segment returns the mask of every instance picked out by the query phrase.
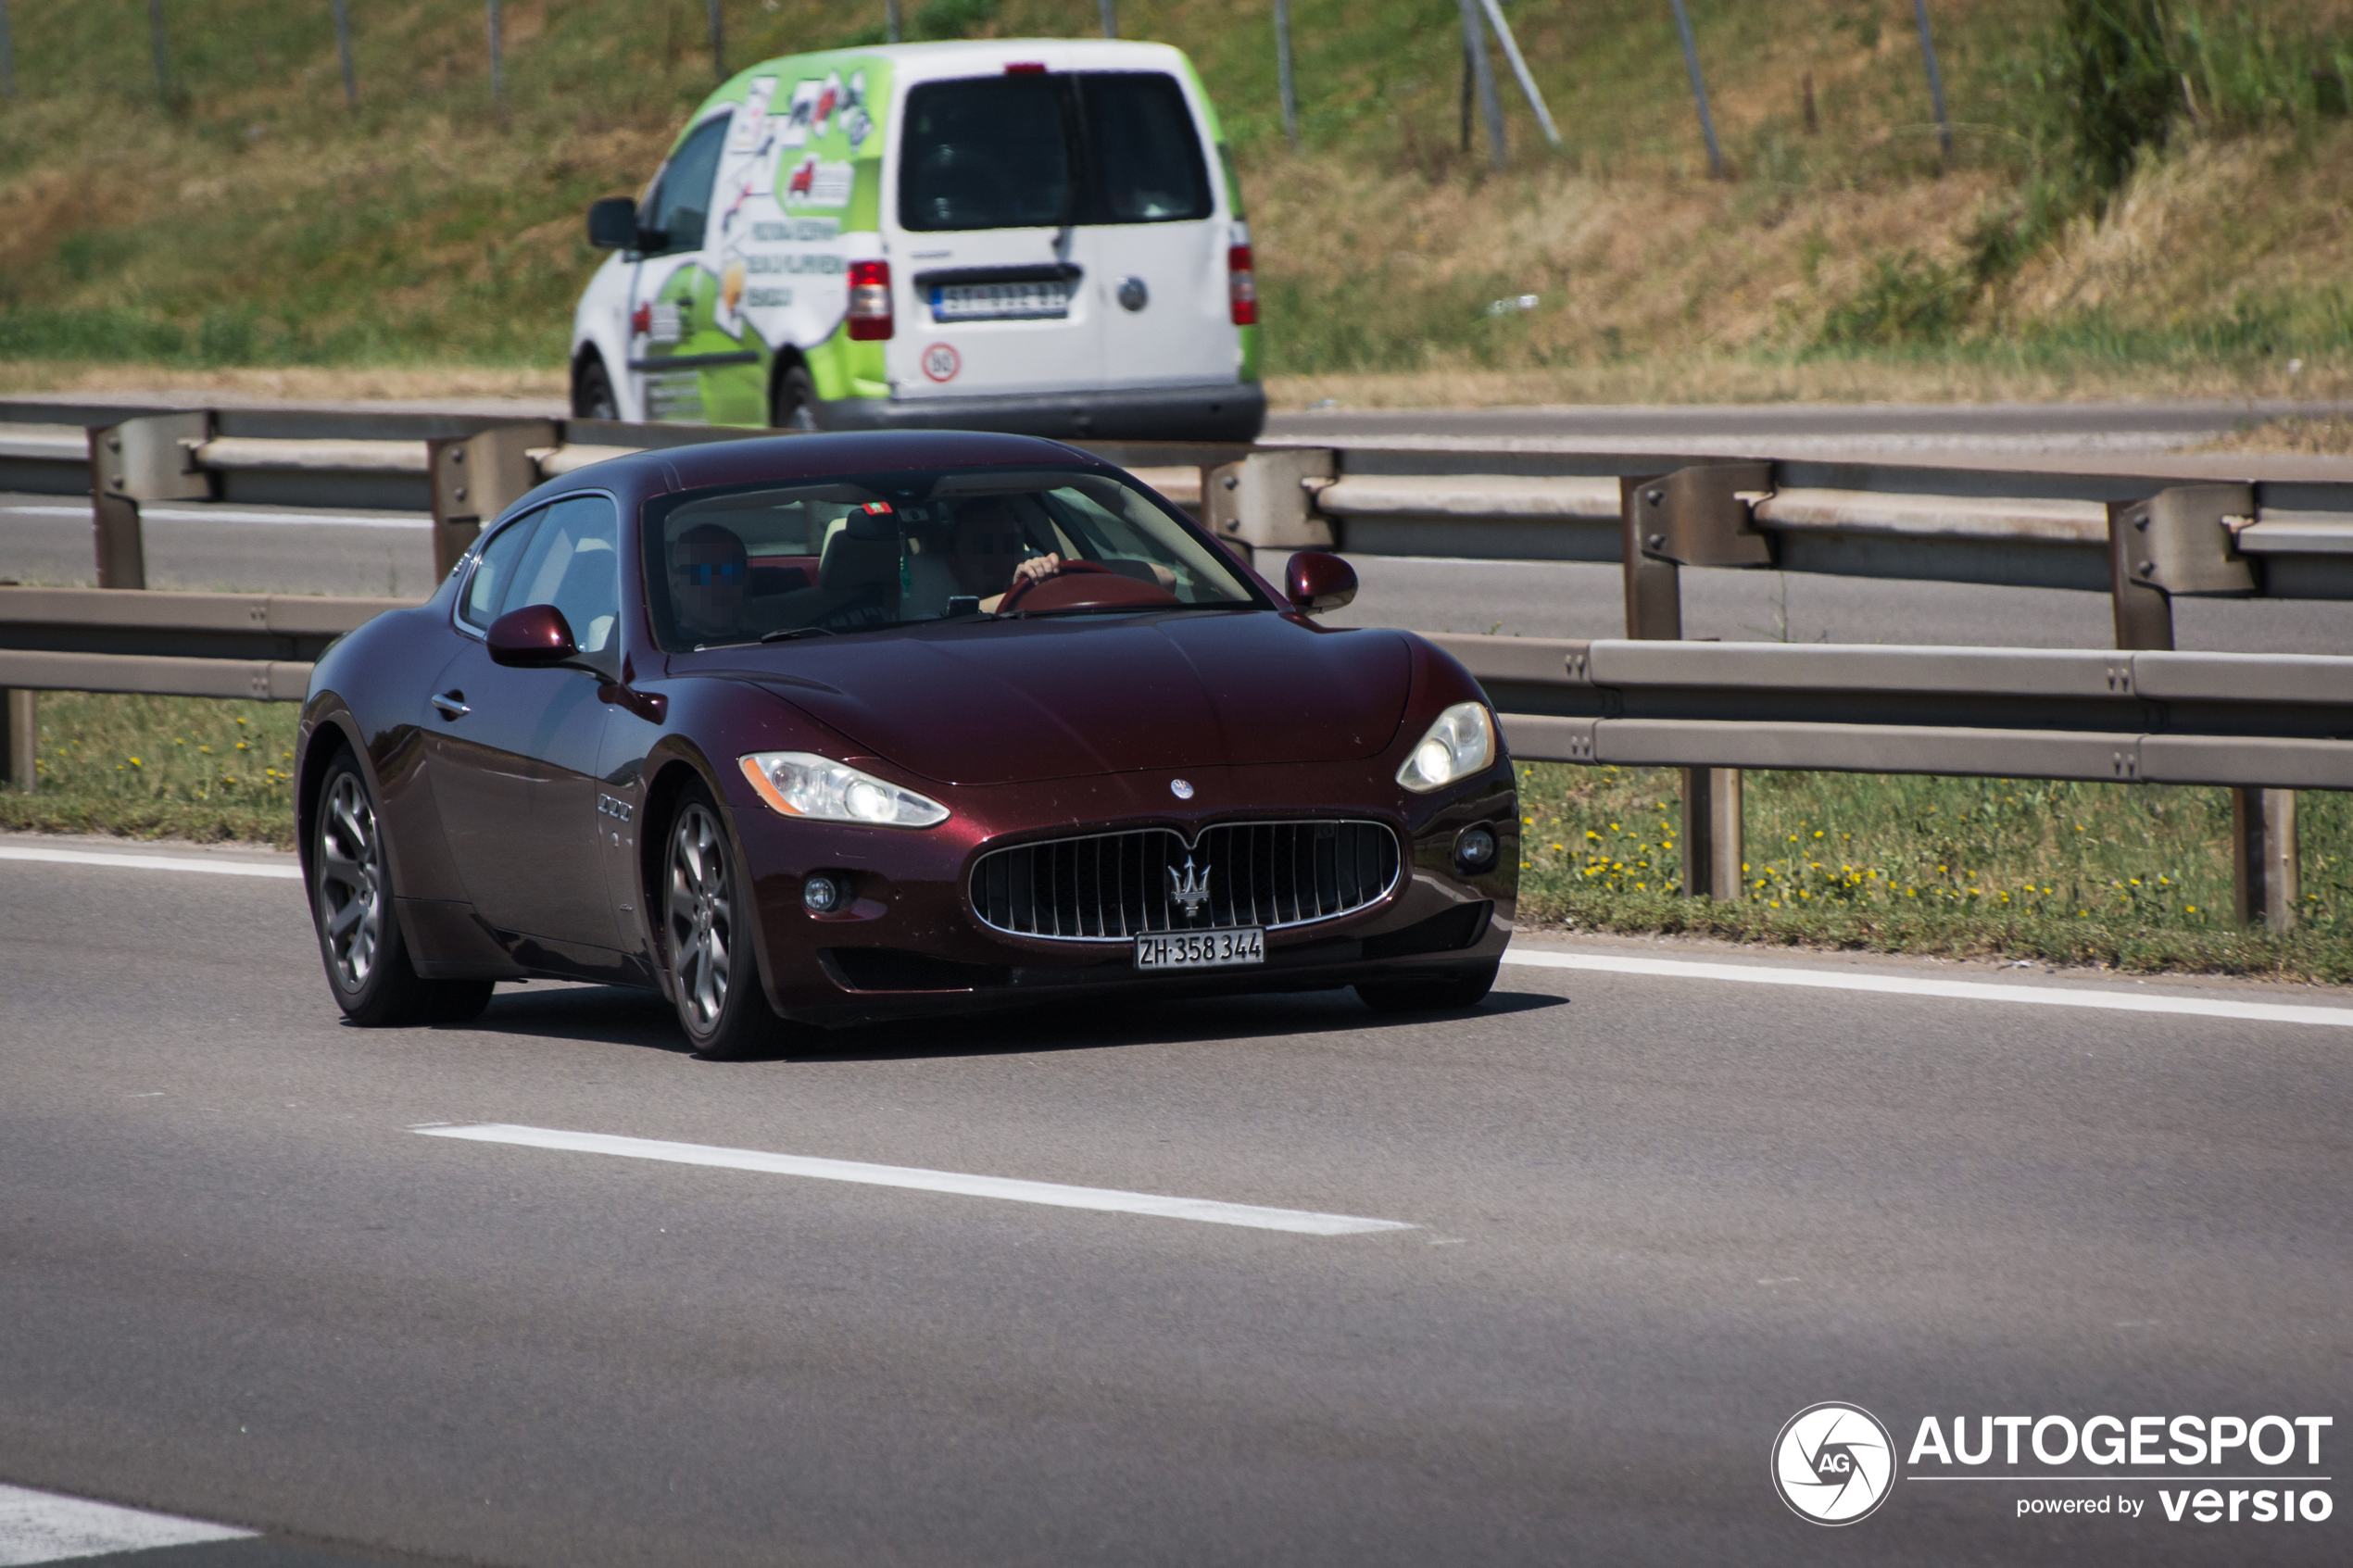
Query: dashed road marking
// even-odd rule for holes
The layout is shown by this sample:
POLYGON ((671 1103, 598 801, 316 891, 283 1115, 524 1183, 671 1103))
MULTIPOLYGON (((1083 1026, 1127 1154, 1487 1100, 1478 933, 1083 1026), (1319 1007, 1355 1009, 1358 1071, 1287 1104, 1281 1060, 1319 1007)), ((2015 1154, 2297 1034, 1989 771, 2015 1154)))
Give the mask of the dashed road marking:
POLYGON ((428 1124, 410 1129, 425 1135, 547 1149, 582 1152, 1113 1212, 1119 1212, 1327 1236, 1418 1228, 1402 1222, 1000 1177, 511 1124, 428 1124))
POLYGON ((250 1538, 254 1532, 198 1521, 0 1484, 0 1568, 12 1568, 122 1552, 250 1538))

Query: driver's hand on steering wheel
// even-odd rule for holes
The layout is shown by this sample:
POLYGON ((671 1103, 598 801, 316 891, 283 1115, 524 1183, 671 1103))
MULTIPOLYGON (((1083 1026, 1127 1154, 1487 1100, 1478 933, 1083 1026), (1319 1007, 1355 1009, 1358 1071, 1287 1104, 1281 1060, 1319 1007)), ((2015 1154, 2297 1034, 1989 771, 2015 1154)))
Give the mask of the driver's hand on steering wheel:
POLYGON ((1058 553, 1049 553, 1043 556, 1028 557, 1015 566, 1009 587, 1026 582, 1034 583, 1057 575, 1065 564, 1058 553))

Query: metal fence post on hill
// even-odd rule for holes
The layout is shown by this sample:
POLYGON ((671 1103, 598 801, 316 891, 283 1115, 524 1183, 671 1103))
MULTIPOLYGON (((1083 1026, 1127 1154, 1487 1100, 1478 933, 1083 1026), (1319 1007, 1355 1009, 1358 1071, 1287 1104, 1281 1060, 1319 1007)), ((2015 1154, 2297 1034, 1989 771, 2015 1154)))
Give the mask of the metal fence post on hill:
POLYGON ((8 4, 8 0, 0 0, 0 98, 12 99, 16 96, 12 35, 8 4))
POLYGON ((353 60, 347 6, 347 0, 333 0, 333 15, 335 27, 341 74, 347 107, 357 107, 356 76, 353 60))
POLYGON ((715 79, 724 82, 728 74, 725 63, 724 27, 721 0, 708 0, 709 32, 715 79))
POLYGON ((1517 83, 1536 118, 1548 144, 1556 149, 1562 145, 1560 136, 1501 7, 1499 0, 1481 0, 1488 21, 1492 25, 1517 83))
POLYGON ((1913 0, 1943 157, 1949 158, 1952 153, 1952 137, 1945 104, 1937 56, 1933 44, 1926 0, 1913 0))
POLYGON ((1296 152, 1300 145, 1291 46, 1289 0, 1274 0, 1274 10, 1279 100, 1285 132, 1292 150, 1296 152))
POLYGON ((1488 137, 1491 165, 1499 170, 1508 166, 1508 153, 1504 119, 1491 64, 1487 52, 1479 0, 1458 0, 1466 53, 1488 137))
POLYGON ((1100 0, 1100 7, 1102 35, 1107 39, 1117 39, 1118 35, 1115 0, 1100 0))
POLYGON ((900 0, 886 0, 886 22, 887 41, 892 44, 903 43, 903 28, 900 0))
POLYGON ((504 96, 503 60, 503 31, 501 0, 486 0, 489 60, 493 103, 503 107, 504 96))
POLYGON ((169 98, 169 76, 162 0, 149 0, 153 63, 159 98, 169 98))
POLYGON ((1684 57, 1708 155, 1710 177, 1723 178, 1724 164, 1713 122, 1693 33, 1683 0, 1671 0, 1684 57))

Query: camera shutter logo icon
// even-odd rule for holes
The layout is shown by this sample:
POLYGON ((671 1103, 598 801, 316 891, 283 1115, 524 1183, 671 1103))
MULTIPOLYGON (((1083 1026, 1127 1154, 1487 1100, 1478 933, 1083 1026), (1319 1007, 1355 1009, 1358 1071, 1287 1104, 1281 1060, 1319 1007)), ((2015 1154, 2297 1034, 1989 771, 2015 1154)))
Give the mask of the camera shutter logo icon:
POLYGON ((1772 1452, 1772 1476, 1777 1491, 1792 1511, 1813 1523, 1832 1526, 1853 1524, 1875 1512, 1884 1501, 1895 1478, 1894 1444, 1886 1428, 1870 1413, 1855 1405, 1833 1401, 1811 1406, 1789 1419, 1775 1440, 1772 1452))

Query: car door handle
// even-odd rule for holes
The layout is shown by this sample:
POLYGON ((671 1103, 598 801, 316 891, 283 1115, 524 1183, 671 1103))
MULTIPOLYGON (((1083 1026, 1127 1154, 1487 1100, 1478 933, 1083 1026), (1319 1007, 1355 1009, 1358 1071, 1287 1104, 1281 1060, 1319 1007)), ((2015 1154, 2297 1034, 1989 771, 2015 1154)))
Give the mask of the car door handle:
POLYGON ((468 714, 472 711, 471 708, 463 699, 462 690, 453 690, 446 694, 435 694, 430 700, 445 718, 453 721, 468 714))

